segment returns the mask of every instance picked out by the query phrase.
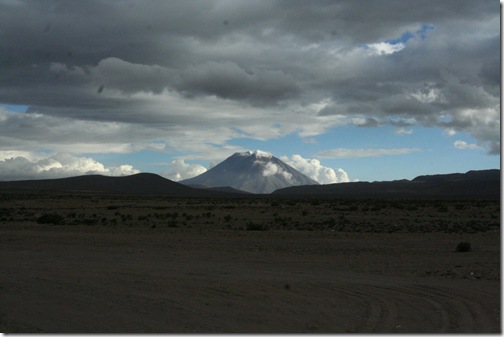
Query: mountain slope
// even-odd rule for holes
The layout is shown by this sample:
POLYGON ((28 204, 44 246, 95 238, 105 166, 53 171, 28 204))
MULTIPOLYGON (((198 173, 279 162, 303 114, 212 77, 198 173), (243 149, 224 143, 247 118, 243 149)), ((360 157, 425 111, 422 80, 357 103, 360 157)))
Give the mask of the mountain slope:
POLYGON ((231 194, 226 192, 202 190, 192 188, 151 173, 142 173, 128 176, 116 177, 97 175, 88 175, 57 179, 14 181, 0 182, 0 189, 37 191, 58 192, 91 193, 114 194, 141 195, 178 196, 182 197, 201 196, 218 196, 231 194))
POLYGON ((271 193, 277 189, 291 186, 304 185, 314 185, 318 183, 270 154, 262 151, 236 153, 206 172, 196 177, 181 181, 182 184, 189 185, 203 185, 209 187, 214 187, 229 186, 233 188, 253 193, 271 193))
POLYGON ((272 195, 290 197, 310 196, 324 198, 437 198, 455 198, 462 199, 481 198, 496 199, 500 198, 500 170, 492 170, 470 171, 464 174, 460 173, 436 175, 428 175, 416 177, 412 181, 406 180, 379 182, 364 182, 344 183, 315 186, 299 186, 286 188, 275 191, 272 195))

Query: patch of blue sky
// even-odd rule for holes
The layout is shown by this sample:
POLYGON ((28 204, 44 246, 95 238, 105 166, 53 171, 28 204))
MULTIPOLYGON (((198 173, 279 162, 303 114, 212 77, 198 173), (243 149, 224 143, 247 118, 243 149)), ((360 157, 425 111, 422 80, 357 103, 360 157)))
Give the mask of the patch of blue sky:
POLYGON ((357 47, 367 51, 371 55, 387 55, 395 53, 400 51, 405 48, 408 42, 412 39, 418 38, 423 40, 427 37, 427 33, 431 30, 435 29, 435 26, 430 24, 422 24, 420 28, 413 33, 409 31, 404 32, 398 38, 390 39, 381 42, 366 44, 362 44, 357 47))
POLYGON ((381 181, 407 179, 410 180, 420 175, 433 174, 462 173, 472 170, 492 169, 499 168, 499 159, 485 154, 481 151, 475 150, 460 150, 456 149, 452 146, 448 146, 441 149, 425 150, 402 155, 394 155, 371 157, 339 158, 321 160, 321 163, 325 166, 336 168, 343 168, 348 174, 351 180, 357 179, 361 181, 381 181), (462 157, 458 151, 467 151, 462 157))
POLYGON ((4 108, 6 110, 14 112, 23 112, 23 113, 27 111, 29 107, 25 105, 14 105, 0 104, 0 107, 4 108))
POLYGON ((405 32, 398 38, 386 40, 385 42, 390 44, 392 45, 401 44, 405 44, 411 39, 416 37, 420 37, 422 40, 426 38, 428 32, 435 29, 435 26, 431 24, 422 24, 420 29, 419 29, 414 33, 412 33, 408 31, 405 32))
POLYGON ((397 128, 392 126, 372 127, 344 126, 335 128, 324 134, 315 137, 318 142, 328 149, 335 148, 352 148, 356 149, 369 148, 397 147, 399 145, 404 148, 404 138, 411 136, 411 135, 398 136, 394 132, 397 128))
POLYGON ((399 37, 399 38, 387 40, 385 42, 390 44, 392 45, 399 44, 403 44, 407 43, 410 39, 415 37, 415 34, 412 33, 408 31, 404 33, 399 37))
POLYGON ((338 148, 361 149, 394 148, 402 148, 407 147, 418 148, 422 146, 427 147, 435 146, 429 142, 440 135, 440 129, 411 128, 406 128, 406 134, 402 135, 395 134, 398 128, 390 126, 374 127, 340 126, 320 135, 304 139, 295 134, 291 134, 274 140, 274 142, 257 140, 246 138, 234 139, 228 143, 229 145, 240 146, 246 149, 253 150, 257 149, 269 152, 278 157, 285 155, 290 156, 294 154, 298 154, 306 158, 314 159, 312 158, 321 159, 315 157, 316 152, 338 148), (425 131, 419 133, 417 129, 425 131))
POLYGON ((419 35, 421 39, 425 39, 427 37, 427 33, 430 31, 435 29, 435 26, 431 24, 422 24, 421 28, 415 32, 418 37, 419 35))
POLYGON ((406 129, 412 133, 397 134, 397 127, 387 126, 369 128, 348 126, 334 129, 330 132, 316 137, 320 144, 325 144, 318 151, 337 149, 363 150, 392 149, 410 149, 410 153, 402 154, 361 157, 339 158, 318 158, 324 166, 335 168, 343 168, 348 174, 351 180, 357 179, 363 181, 406 179, 412 179, 418 175, 463 172, 474 169, 488 169, 500 167, 500 158, 496 156, 490 156, 482 149, 457 149, 454 145, 455 140, 462 140, 469 144, 474 144, 475 140, 467 134, 458 134, 450 136, 440 128, 411 127, 406 129), (463 157, 459 151, 465 151, 463 157))
POLYGON ((336 168, 341 168, 346 171, 351 181, 357 180, 362 181, 382 181, 408 179, 410 180, 416 176, 425 174, 425 167, 428 166, 430 171, 435 171, 434 166, 438 168, 432 159, 432 155, 426 152, 415 152, 410 154, 368 157, 343 158, 325 159, 320 162, 325 166, 336 168), (421 160, 423 164, 422 170, 418 164, 421 160))

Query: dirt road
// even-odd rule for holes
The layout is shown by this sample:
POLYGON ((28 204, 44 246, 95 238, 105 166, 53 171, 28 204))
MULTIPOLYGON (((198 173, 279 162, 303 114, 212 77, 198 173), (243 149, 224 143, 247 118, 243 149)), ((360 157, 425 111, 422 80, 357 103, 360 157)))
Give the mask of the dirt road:
POLYGON ((190 332, 195 333, 299 333, 390 332, 415 333, 500 332, 500 232, 464 234, 430 233, 358 233, 291 231, 204 231, 192 229, 114 229, 98 227, 34 225, 21 228, 10 222, 0 228, 1 302, 0 325, 2 332, 101 333, 157 332, 162 333, 190 332), (465 253, 455 253, 455 245, 462 240, 472 241, 473 251, 465 253))

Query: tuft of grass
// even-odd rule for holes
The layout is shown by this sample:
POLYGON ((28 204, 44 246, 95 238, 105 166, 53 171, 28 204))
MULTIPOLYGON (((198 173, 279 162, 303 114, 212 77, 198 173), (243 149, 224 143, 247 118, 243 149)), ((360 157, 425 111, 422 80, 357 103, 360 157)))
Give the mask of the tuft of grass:
POLYGON ((456 248, 456 252, 467 252, 471 251, 471 243, 464 241, 463 242, 459 242, 456 248))

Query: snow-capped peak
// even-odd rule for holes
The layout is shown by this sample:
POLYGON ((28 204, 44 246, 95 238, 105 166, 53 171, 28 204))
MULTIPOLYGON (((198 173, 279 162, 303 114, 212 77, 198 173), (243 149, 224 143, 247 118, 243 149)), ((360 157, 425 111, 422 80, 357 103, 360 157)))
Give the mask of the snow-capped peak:
POLYGON ((258 158, 262 157, 267 158, 271 158, 273 157, 271 153, 259 150, 254 150, 256 151, 248 151, 240 153, 238 153, 239 155, 244 156, 254 156, 258 158))
POLYGON ((253 193, 270 193, 277 189, 292 186, 317 184, 317 182, 311 179, 275 157, 270 153, 259 150, 253 151, 237 152, 212 168, 198 176, 183 181, 184 184, 191 185, 202 185, 210 187, 230 186, 234 188, 253 193))

